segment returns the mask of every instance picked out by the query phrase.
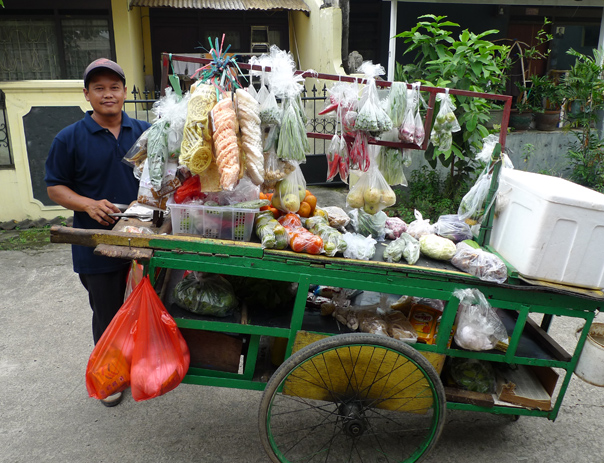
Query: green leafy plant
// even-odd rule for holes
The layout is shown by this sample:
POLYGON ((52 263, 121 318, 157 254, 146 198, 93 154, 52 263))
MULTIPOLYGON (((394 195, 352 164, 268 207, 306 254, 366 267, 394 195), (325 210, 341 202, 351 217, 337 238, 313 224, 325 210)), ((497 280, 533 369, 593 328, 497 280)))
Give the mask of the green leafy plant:
MULTIPOLYGON (((422 213, 424 219, 429 218, 433 222, 437 220, 440 215, 451 214, 456 214, 461 200, 469 188, 465 185, 455 194, 453 198, 449 198, 444 196, 447 181, 443 181, 439 172, 424 165, 412 172, 409 178, 409 185, 403 194, 400 189, 397 191, 399 199, 396 206, 385 211, 399 217, 408 223, 415 220, 414 211, 416 209, 422 213)), ((398 187, 394 187, 396 191, 398 187)))
MULTIPOLYGON (((504 45, 497 45, 487 39, 488 36, 498 33, 495 29, 476 34, 465 29, 455 38, 450 28, 458 28, 459 24, 444 20, 447 16, 423 15, 415 27, 398 35, 408 47, 403 54, 416 53, 411 64, 397 66, 396 78, 405 82, 420 81, 428 85, 480 92, 499 93, 505 85, 508 47, 504 45)), ((490 117, 490 111, 496 106, 492 100, 460 96, 457 99, 456 115, 462 131, 454 133, 452 148, 446 152, 442 152, 430 145, 425 154, 426 159, 433 168, 439 163, 449 169, 449 175, 444 184, 444 196, 451 199, 463 184, 467 183, 478 167, 473 154, 481 149, 483 138, 489 134, 486 124, 490 117)))

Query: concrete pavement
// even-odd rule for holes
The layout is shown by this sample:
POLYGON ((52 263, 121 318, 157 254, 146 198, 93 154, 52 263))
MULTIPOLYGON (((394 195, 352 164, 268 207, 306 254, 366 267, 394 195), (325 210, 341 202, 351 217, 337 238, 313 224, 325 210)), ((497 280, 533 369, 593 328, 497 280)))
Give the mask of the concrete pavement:
MULTIPOLYGON (((53 245, 38 250, 0 251, 0 462, 13 463, 48 462, 78 463, 83 462, 268 462, 258 436, 257 416, 261 393, 183 384, 163 397, 137 404, 128 393, 121 405, 108 409, 87 395, 84 376, 87 359, 93 347, 90 325, 90 312, 85 291, 72 271, 69 245, 53 245)), ((508 418, 479 413, 449 411, 443 434, 436 448, 426 461, 430 463, 565 463, 604 462, 604 389, 591 386, 574 377, 568 390, 557 421, 524 417, 514 423, 508 418)), ((556 320, 551 331, 568 350, 574 345, 575 320, 556 320)))

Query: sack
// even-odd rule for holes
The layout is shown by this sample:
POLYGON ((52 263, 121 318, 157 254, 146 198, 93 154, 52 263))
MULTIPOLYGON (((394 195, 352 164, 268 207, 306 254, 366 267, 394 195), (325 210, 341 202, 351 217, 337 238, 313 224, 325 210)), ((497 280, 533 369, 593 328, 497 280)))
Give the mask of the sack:
POLYGON ((134 299, 140 310, 136 331, 136 336, 132 355, 131 382, 132 395, 135 401, 147 400, 164 394, 177 387, 182 381, 188 370, 190 361, 189 349, 174 320, 167 311, 152 286, 148 278, 144 278, 133 294, 138 296, 134 299))
POLYGON ((139 300, 143 285, 139 284, 119 310, 93 349, 86 368, 86 387, 90 397, 98 399, 103 399, 111 395, 126 389, 130 383, 130 369, 136 335, 138 327, 137 323, 140 310, 139 300))

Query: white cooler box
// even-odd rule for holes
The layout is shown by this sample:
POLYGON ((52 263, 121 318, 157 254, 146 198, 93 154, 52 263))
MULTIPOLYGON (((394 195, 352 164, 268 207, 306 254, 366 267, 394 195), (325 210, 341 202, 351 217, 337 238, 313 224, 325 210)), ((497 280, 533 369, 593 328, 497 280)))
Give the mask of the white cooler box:
POLYGON ((505 259, 517 269, 520 274, 529 278, 588 288, 604 288, 604 195, 561 178, 509 169, 501 169, 495 217, 490 242, 491 246, 505 259))

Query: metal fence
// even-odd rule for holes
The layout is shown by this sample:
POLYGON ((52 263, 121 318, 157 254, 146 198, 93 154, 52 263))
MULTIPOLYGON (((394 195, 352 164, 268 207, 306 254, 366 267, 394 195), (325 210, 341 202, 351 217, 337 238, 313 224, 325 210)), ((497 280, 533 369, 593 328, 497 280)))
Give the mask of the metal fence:
MULTIPOLYGON (((302 103, 307 116, 307 131, 312 132, 332 134, 335 133, 335 119, 328 116, 319 116, 318 114, 324 107, 326 98, 328 97, 327 86, 325 85, 319 90, 314 83, 310 90, 304 87, 302 94, 302 103)), ((152 106, 160 98, 160 91, 151 92, 146 90, 142 92, 134 86, 131 99, 125 101, 125 109, 132 117, 150 122, 154 120, 155 116, 152 111, 152 106)), ((311 148, 309 155, 325 155, 327 140, 310 138, 309 141, 311 148)))

